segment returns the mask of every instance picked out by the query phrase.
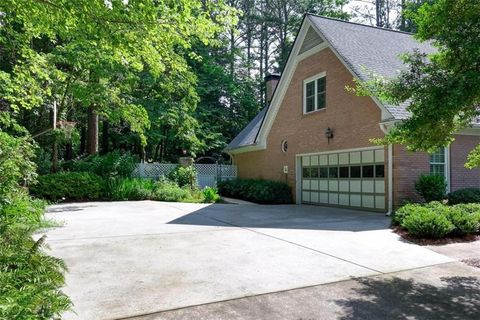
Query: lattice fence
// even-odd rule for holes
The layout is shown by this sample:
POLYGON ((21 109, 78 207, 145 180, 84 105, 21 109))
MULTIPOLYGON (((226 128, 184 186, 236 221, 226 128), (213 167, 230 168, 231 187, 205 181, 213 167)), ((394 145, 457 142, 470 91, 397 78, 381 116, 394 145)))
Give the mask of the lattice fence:
MULTIPOLYGON (((199 186, 203 188, 206 186, 216 186, 217 182, 233 179, 237 177, 237 167, 234 165, 201 164, 200 164, 193 164, 197 172, 197 178, 199 186)), ((177 164, 153 163, 139 163, 134 171, 134 176, 156 179, 166 175, 173 170, 174 170, 177 164)))

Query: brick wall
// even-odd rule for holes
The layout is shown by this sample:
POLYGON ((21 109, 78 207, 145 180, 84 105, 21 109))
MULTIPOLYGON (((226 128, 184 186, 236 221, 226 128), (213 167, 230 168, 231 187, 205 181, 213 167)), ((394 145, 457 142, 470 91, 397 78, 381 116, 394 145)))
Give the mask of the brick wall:
POLYGON ((475 186, 480 188, 480 168, 478 168, 471 170, 464 167, 466 161, 467 155, 476 145, 480 144, 480 136, 464 135, 455 135, 455 140, 450 147, 450 151, 451 173, 450 171, 451 190, 454 191, 462 188, 475 186))
POLYGON ((353 77, 331 50, 327 48, 299 62, 267 139, 267 149, 235 155, 234 160, 238 167, 238 175, 242 178, 259 178, 286 181, 295 191, 295 154, 320 152, 373 146, 368 139, 384 136, 378 124, 381 118, 380 110, 370 97, 358 97, 345 91, 345 85, 353 86, 353 77), (326 97, 326 109, 303 116, 303 80, 326 71, 327 90, 326 97), (334 137, 329 144, 323 133, 328 126, 334 130, 334 137), (284 154, 281 149, 281 143, 284 139, 288 141, 288 151, 284 154), (286 176, 283 172, 283 165, 289 166, 289 172, 286 176))
POLYGON ((420 174, 428 174, 430 170, 429 161, 430 158, 428 154, 419 152, 410 152, 400 145, 395 145, 393 148, 393 204, 394 208, 401 206, 406 201, 420 201, 423 199, 415 192, 414 184, 420 174))

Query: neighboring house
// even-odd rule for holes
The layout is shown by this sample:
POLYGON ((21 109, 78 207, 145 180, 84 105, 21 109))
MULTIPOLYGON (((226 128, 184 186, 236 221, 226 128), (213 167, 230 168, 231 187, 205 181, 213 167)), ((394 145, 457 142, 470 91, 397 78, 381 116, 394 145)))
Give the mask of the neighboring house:
POLYGON ((448 183, 448 191, 470 186, 480 187, 480 169, 469 170, 464 168, 468 152, 480 142, 480 124, 475 124, 454 136, 455 140, 450 146, 432 155, 407 152, 403 146, 395 145, 386 147, 373 145, 369 139, 382 137, 395 123, 409 116, 405 105, 394 106, 381 104, 376 98, 356 96, 346 91, 345 86, 354 86, 353 78, 367 79, 372 72, 387 77, 394 77, 403 66, 399 55, 417 48, 427 53, 435 50, 429 44, 416 42, 411 34, 306 14, 282 76, 271 75, 267 79, 267 99, 269 103, 226 148, 238 167, 238 177, 243 178, 258 178, 285 181, 292 187, 296 203, 341 206, 388 212, 408 200, 418 200, 413 184, 420 174, 431 173, 444 175, 448 183))

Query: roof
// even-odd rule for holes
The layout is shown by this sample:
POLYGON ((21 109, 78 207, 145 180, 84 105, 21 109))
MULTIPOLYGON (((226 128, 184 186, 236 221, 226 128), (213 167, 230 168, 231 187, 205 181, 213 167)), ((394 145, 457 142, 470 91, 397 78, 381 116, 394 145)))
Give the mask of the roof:
MULTIPOLYGON (((370 75, 374 74, 389 78, 396 77, 405 66, 400 58, 402 54, 418 49, 420 52, 429 53, 435 52, 435 48, 427 42, 421 43, 414 39, 413 34, 409 33, 365 25, 313 15, 308 15, 311 22, 344 60, 350 69, 362 80, 368 80, 370 75)), ((408 102, 397 106, 385 105, 395 119, 406 119, 409 115, 406 109, 408 102)))
MULTIPOLYGON (((361 80, 367 80, 373 74, 391 78, 395 77, 405 66, 399 56, 417 49, 422 52, 433 53, 436 49, 427 42, 421 43, 414 39, 413 34, 404 32, 387 29, 354 23, 342 20, 307 14, 306 17, 333 49, 344 61, 353 73, 361 80)), ((264 108, 227 146, 226 151, 240 148, 255 144, 259 132, 268 108, 264 108)), ((385 105, 395 121, 407 118, 409 115, 407 109, 408 103, 394 106, 390 105, 385 105)))
POLYGON ((264 107, 254 118, 229 144, 225 149, 226 151, 239 148, 248 146, 254 144, 262 123, 268 107, 264 107))

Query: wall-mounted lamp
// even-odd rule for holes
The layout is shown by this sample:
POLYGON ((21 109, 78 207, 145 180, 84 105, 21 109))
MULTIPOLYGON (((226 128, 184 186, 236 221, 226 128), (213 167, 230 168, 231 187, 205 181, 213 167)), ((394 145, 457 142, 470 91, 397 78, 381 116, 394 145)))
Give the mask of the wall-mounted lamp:
POLYGON ((333 131, 329 126, 325 131, 325 137, 327 138, 328 142, 329 143, 330 143, 330 139, 333 139, 333 131))

